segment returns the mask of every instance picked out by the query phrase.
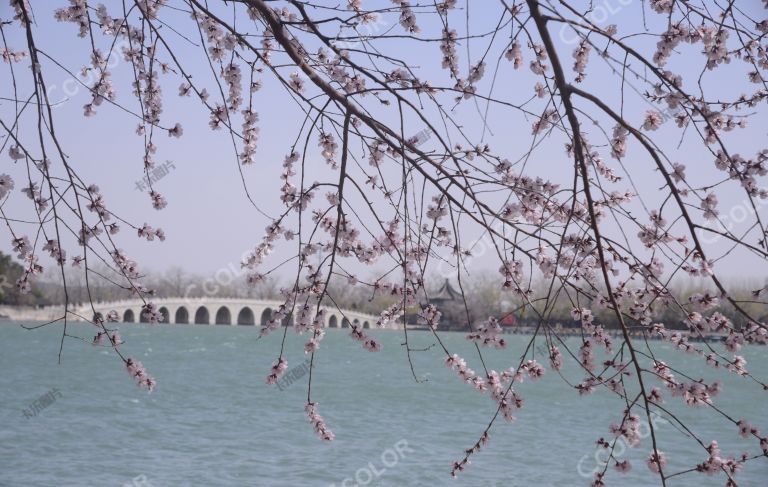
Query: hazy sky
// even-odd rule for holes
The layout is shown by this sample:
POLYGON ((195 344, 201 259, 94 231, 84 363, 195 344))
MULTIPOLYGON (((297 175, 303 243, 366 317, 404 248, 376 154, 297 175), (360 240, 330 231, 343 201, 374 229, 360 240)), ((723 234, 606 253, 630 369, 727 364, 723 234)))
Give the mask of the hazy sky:
MULTIPOLYGON (((147 194, 136 188, 142 177, 142 139, 133 133, 138 120, 115 106, 101 105, 96 117, 83 118, 82 107, 90 98, 86 90, 55 64, 44 64, 50 98, 59 102, 54 112, 56 130, 73 165, 85 181, 100 186, 111 211, 140 226, 143 222, 165 229, 166 242, 147 242, 126 231, 117 241, 144 269, 159 270, 178 265, 192 272, 210 273, 231 265, 236 268, 243 254, 259 242, 269 221, 250 205, 244 193, 231 139, 225 131, 212 132, 208 126, 209 115, 196 99, 177 97, 179 78, 171 75, 163 79, 164 102, 163 124, 183 123, 184 137, 172 139, 161 133, 156 136, 158 166, 167 161, 174 166, 155 186, 169 201, 166 210, 154 211, 147 194)), ((261 119, 257 164, 242 168, 249 191, 263 210, 272 215, 283 209, 278 198, 283 158, 295 139, 304 114, 279 85, 265 73, 264 88, 254 96, 261 119)), ((464 112, 471 123, 464 127, 475 142, 488 142, 495 152, 515 159, 528 150, 532 120, 491 107, 487 118, 491 134, 478 124, 475 104, 465 103, 454 112, 459 120, 464 112)), ((37 46, 75 73, 88 62, 89 40, 77 37, 77 26, 55 22, 51 7, 65 5, 64 1, 35 2, 37 46)), ((690 178, 709 182, 718 177, 712 158, 696 136, 690 136, 678 147, 680 132, 670 120, 656 135, 672 159, 687 165, 690 178)), ((572 162, 564 152, 561 139, 538 147, 528 164, 534 174, 567 183, 572 176, 572 162)), ((598 11, 594 20, 602 25, 618 24, 621 34, 643 29, 642 1, 604 0, 605 21, 598 11)), ((642 171, 649 161, 636 145, 623 163, 635 173, 634 182, 651 205, 665 197, 660 178, 653 170, 642 171)), ((745 157, 752 157, 765 141, 768 118, 763 107, 758 107, 748 130, 725 135, 727 142, 745 157)), ((600 95, 606 102, 614 103, 620 98, 618 79, 610 75, 604 61, 593 51, 584 87, 600 95)), ((526 67, 516 72, 502 59, 493 90, 528 100, 536 79, 526 67)), ((448 86, 448 72, 440 68, 438 44, 425 44, 420 51, 409 51, 408 58, 419 64, 420 77, 448 86)), ((198 49, 177 38, 179 56, 198 82, 216 94, 207 62, 198 49)), ((693 91, 704 61, 697 48, 681 47, 686 56, 674 58, 668 69, 687 75, 684 87, 693 91)), ((137 111, 136 101, 130 99, 131 67, 121 58, 111 70, 121 103, 137 111)), ((722 270, 726 276, 765 276, 765 261, 740 255, 733 266, 722 270)), ((747 93, 755 90, 741 76, 737 78, 716 73, 707 74, 704 87, 716 95, 720 86, 727 86, 729 96, 738 85, 747 93)), ((721 211, 737 221, 746 196, 732 184, 729 191, 720 192, 721 211)), ((478 31, 491 25, 499 12, 495 2, 478 2, 470 25, 478 31)), ((625 93, 625 114, 639 125, 646 109, 652 108, 630 88, 625 93)), ((28 200, 17 190, 4 208, 8 216, 29 217, 28 200)), ((554 28, 563 61, 570 66, 574 34, 554 28)), ((309 142, 310 161, 317 165, 317 177, 336 178, 335 173, 328 174, 314 135, 309 142)), ((7 30, 9 45, 18 49, 26 47, 18 29, 7 30)), ((0 173, 18 174, 6 151, 0 157, 0 173)), ((8 73, 4 66, 0 80, 0 96, 11 95, 8 73)), ((487 254, 474 261, 478 269, 499 267, 487 254)), ((10 238, 5 227, 0 232, 0 251, 10 252, 10 238)), ((192 32, 188 16, 179 14, 175 25, 192 32)), ((656 39, 646 38, 636 42, 651 53, 656 39)), ((394 17, 384 18, 382 28, 400 29, 394 17)), ((0 18, 12 17, 7 1, 0 6, 0 18)), ((9 115, 10 102, 1 101, 0 112, 4 119, 9 115)), ((478 229, 467 228, 466 242, 478 237, 478 229)), ((490 90, 491 76, 486 76, 479 91, 490 90)), ((420 131, 419 124, 408 120, 410 134, 420 131)), ((466 69, 466 45, 461 45, 462 69, 466 69)), ((764 11, 755 0, 754 16, 764 16, 764 11)), ((658 16, 648 12, 648 25, 653 26, 658 16)), ((768 220, 768 205, 759 208, 764 220, 768 220)), ((477 43, 469 48, 479 51, 486 43, 477 43)), ((107 40, 101 36, 96 43, 105 48, 107 40)), ((109 8, 117 8, 117 2, 104 1, 109 8)), ((643 92, 647 87, 633 82, 643 92)), ((632 190, 627 180, 622 188, 632 190)), ((495 69, 495 58, 487 69, 495 69)), ((397 41, 387 44, 396 49, 397 41)))

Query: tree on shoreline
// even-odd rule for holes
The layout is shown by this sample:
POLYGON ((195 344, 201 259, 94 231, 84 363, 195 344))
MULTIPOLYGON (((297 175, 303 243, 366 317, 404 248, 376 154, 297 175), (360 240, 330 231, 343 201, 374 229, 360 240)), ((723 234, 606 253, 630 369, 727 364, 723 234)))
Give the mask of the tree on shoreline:
MULTIPOLYGON (((641 417, 650 425, 647 468, 661 486, 677 475, 718 474, 732 486, 736 470, 767 459, 768 441, 757 429, 714 406, 720 385, 695 380, 674 364, 657 361, 646 338, 660 337, 712 367, 725 369, 768 390, 763 378, 752 376, 738 352, 743 345, 768 341, 763 316, 768 288, 755 289, 749 297, 738 296, 722 277, 724 267, 746 261, 766 270, 768 235, 761 210, 768 198, 765 135, 747 122, 765 122, 768 19, 760 5, 698 1, 648 0, 608 22, 593 8, 536 0, 478 3, 351 0, 330 6, 301 1, 241 0, 212 7, 198 0, 125 2, 119 9, 75 0, 51 13, 43 3, 11 0, 13 17, 0 22, 9 99, 0 116, 4 152, 14 163, 12 175, 0 172, 0 210, 10 198, 29 198, 30 217, 0 213, 24 270, 15 285, 24 293, 47 262, 61 274, 65 303, 71 303, 67 281, 75 265, 84 272, 85 300, 97 280, 146 301, 143 312, 155 324, 161 317, 137 263, 118 246, 126 230, 153 245, 166 239, 163 229, 122 219, 96 185, 82 180, 81 164, 68 156, 46 81, 48 72, 63 64, 48 55, 35 17, 50 15, 75 27, 91 74, 84 117, 113 110, 126 115, 126 131, 117 137, 139 136, 143 149, 136 157, 155 210, 169 204, 152 183, 157 146, 184 135, 183 125, 163 112, 169 92, 202 109, 211 129, 232 140, 232 157, 253 212, 268 223, 264 235, 242 262, 247 283, 257 285, 287 267, 292 280, 280 290, 284 303, 261 332, 291 338, 280 324, 290 315, 310 357, 322 353, 322 307, 340 303, 331 279, 343 279, 366 295, 389 299, 378 320, 382 326, 430 297, 425 278, 433 272, 453 278, 463 296, 474 255, 495 261, 497 288, 537 325, 526 352, 501 373, 485 368, 483 348, 504 346, 497 317, 490 318, 467 335, 476 345, 476 357, 457 357, 440 339, 440 309, 424 306, 419 320, 432 331, 446 362, 464 381, 490 396, 497 410, 475 444, 462 448, 450 474, 458 475, 485 445, 497 420, 510 420, 523 401, 514 387, 525 378, 538 379, 546 370, 529 352, 544 343, 552 371, 571 366, 584 370, 583 382, 563 385, 575 394, 601 393, 619 396, 627 407, 617 412, 608 451, 620 440, 636 444, 641 417), (282 112, 260 97, 266 89, 280 90, 301 112, 287 141, 275 208, 249 189, 247 174, 262 163, 260 126, 277 122, 282 112), (706 438, 665 408, 664 401, 707 407, 715 420, 729 423, 746 438, 753 455, 737 458, 721 457, 715 438, 706 438), (700 447, 702 463, 670 472, 650 416, 663 412, 700 447), (578 349, 560 339, 552 319, 556 306, 565 303, 581 331, 578 349), (715 332, 728 334, 724 349, 689 344, 685 335, 670 330, 681 326, 694 336, 715 332), (127 63, 131 89, 119 93, 110 68, 113 58, 127 63), (696 280, 707 290, 684 296, 669 283, 680 274, 696 280), (745 216, 738 230, 725 218, 740 199, 745 216), (599 317, 609 315, 622 335, 609 337, 599 317), (598 348, 614 358, 598 366, 593 359, 598 348), (716 310, 727 305, 742 325, 716 310)), ((305 408, 317 435, 325 441, 335 437, 312 398, 312 366, 305 408)), ((152 390, 155 380, 113 340, 112 349, 140 385, 152 390)), ((266 381, 276 383, 289 366, 281 348, 266 381)), ((612 458, 615 473, 596 472, 593 486, 630 469, 626 461, 612 458)), ((353 327, 351 336, 375 353, 382 346, 364 330, 353 327)), ((96 343, 113 332, 108 319, 97 323, 96 343)), ((405 327, 404 344, 409 362, 413 353, 405 327)), ((67 338, 68 307, 59 321, 67 338)))

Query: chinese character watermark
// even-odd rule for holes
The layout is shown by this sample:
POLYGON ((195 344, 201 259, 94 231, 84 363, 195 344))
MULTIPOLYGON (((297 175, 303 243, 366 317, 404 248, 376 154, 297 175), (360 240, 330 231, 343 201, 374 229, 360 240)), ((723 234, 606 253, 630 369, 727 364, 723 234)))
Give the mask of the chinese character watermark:
POLYGON ((171 169, 177 169, 172 161, 166 161, 165 163, 156 166, 147 172, 149 173, 140 180, 136 181, 135 185, 137 190, 144 191, 149 187, 150 183, 155 183, 169 174, 171 169))
POLYGON ((311 365, 311 361, 307 359, 299 365, 292 368, 284 374, 282 378, 277 382, 277 386, 281 391, 285 389, 303 377, 309 372, 311 365))
POLYGON ((413 145, 417 147, 424 144, 430 139, 432 135, 432 131, 427 128, 420 131, 408 140, 413 144, 413 145))
POLYGON ((26 408, 22 410, 24 417, 28 419, 35 417, 45 409, 55 402, 57 399, 62 397, 61 393, 58 389, 54 388, 44 394, 34 401, 26 408))

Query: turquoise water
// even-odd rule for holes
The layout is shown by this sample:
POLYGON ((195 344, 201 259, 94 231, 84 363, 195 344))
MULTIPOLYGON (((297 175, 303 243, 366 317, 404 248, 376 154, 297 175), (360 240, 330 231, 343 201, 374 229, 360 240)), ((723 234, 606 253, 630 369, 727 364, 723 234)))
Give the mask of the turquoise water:
MULTIPOLYGON (((416 374, 429 380, 416 384, 411 375, 400 332, 370 331, 384 343, 381 353, 369 353, 340 330, 329 330, 317 355, 311 395, 337 440, 326 444, 317 439, 305 415, 307 375, 282 390, 265 384, 266 374, 280 347, 281 332, 257 341, 258 328, 181 325, 120 325, 124 352, 139 359, 159 383, 152 395, 136 388, 113 353, 76 340, 66 340, 61 365, 57 364, 61 329, 53 325, 32 332, 15 325, 2 324, 0 332, 0 486, 284 486, 443 485, 472 486, 589 485, 595 464, 595 440, 609 436, 608 424, 619 420, 623 405, 605 391, 581 397, 550 370, 537 384, 527 381, 516 389, 526 400, 514 423, 496 422, 489 442, 456 481, 450 478, 451 463, 478 439, 496 409, 486 393, 480 394, 443 365, 444 356, 438 347, 412 354, 416 374), (23 414, 36 399, 54 390, 52 402, 31 418, 23 414)), ((736 418, 746 418, 768 433, 767 393, 748 380, 706 366, 702 360, 657 343, 654 351, 695 377, 723 378, 725 386, 715 403, 736 418)), ((716 437, 725 456, 759 452, 757 441, 740 439, 736 427, 706 408, 691 409, 665 394, 668 406, 682 417, 706 443, 716 437)), ((688 467, 707 458, 700 446, 669 423, 656 423, 661 448, 669 458, 667 473, 688 467)), ((637 486, 654 485, 657 479, 643 463, 651 447, 649 438, 620 456, 634 464, 629 475, 608 470, 607 485, 637 486)), ((528 337, 511 335, 508 350, 483 352, 490 367, 500 370, 516 364, 528 337)), ((768 459, 753 460, 735 477, 740 486, 767 485, 768 459)), ((743 349, 749 370, 765 381, 768 377, 768 346, 743 349)), ((483 370, 472 347, 461 334, 442 334, 449 351, 465 356, 476 371, 483 370)), ((694 473, 670 479, 668 486, 724 485, 724 476, 710 477, 694 473)), ((302 351, 304 339, 289 331, 286 346, 289 370, 306 360, 302 351)), ((435 340, 427 332, 409 332, 412 348, 428 348, 435 340)), ((583 378, 567 357, 563 374, 571 381, 583 378)), ((74 325, 69 332, 84 336, 93 335, 90 325, 74 325)))

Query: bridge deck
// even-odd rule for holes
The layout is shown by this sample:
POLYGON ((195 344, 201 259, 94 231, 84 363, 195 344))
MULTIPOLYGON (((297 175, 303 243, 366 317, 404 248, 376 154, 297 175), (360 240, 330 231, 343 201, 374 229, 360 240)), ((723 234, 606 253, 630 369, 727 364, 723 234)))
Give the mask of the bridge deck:
MULTIPOLYGON (((174 298, 152 300, 163 317, 161 323, 180 324, 228 325, 238 325, 247 326, 264 325, 271 319, 273 314, 284 302, 279 301, 230 298, 206 298, 196 299, 174 298)), ((125 300, 121 301, 97 303, 70 308, 72 319, 86 321, 94 319, 98 315, 105 317, 112 311, 116 311, 122 323, 149 322, 142 312, 143 302, 139 300, 125 300)), ((348 328, 354 323, 366 328, 374 328, 379 317, 354 310, 338 309, 324 306, 325 312, 323 327, 330 328, 348 328)), ((61 317, 64 312, 63 306, 41 307, 7 307, 0 307, 0 314, 15 320, 32 321, 51 320, 61 317)), ((401 323, 391 323, 383 328, 392 329, 402 329, 401 323)), ((293 317, 283 318, 283 324, 293 324, 293 317)))

